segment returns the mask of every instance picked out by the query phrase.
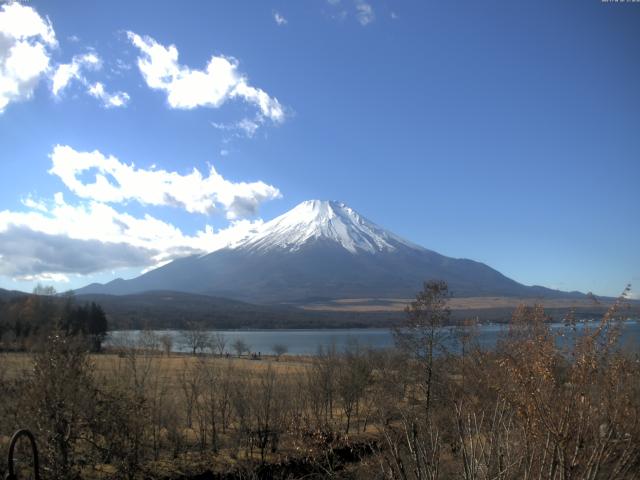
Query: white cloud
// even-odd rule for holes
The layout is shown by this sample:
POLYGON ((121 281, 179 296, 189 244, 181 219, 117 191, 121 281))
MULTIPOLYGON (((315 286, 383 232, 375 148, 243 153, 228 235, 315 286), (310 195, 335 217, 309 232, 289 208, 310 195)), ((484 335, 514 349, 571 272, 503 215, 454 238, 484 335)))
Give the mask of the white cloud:
POLYGON ((49 49, 54 48, 57 44, 55 33, 49 21, 44 19, 31 7, 25 6, 17 2, 3 4, 0 8, 0 113, 2 113, 9 103, 29 99, 42 75, 48 71, 50 59, 49 49))
POLYGON ((228 132, 235 132, 235 137, 243 137, 252 138, 260 127, 260 119, 254 119, 244 118, 239 121, 232 123, 225 123, 211 122, 211 125, 216 129, 228 132))
POLYGON ((31 196, 30 196, 25 199, 22 199, 21 203, 30 209, 34 210, 38 210, 44 212, 48 211, 46 206, 43 202, 34 200, 31 196))
POLYGON ((393 20, 397 20, 399 18, 398 14, 392 11, 390 14, 391 19, 393 20))
POLYGON ((100 82, 90 85, 84 74, 87 70, 100 70, 102 62, 98 55, 92 52, 74 56, 70 63, 56 65, 52 70, 50 63, 50 50, 58 45, 51 22, 44 19, 31 7, 25 6, 18 2, 11 2, 0 6, 0 115, 9 103, 31 98, 34 90, 41 77, 46 74, 50 75, 52 93, 57 98, 74 81, 81 83, 86 89, 87 93, 101 100, 105 107, 122 107, 129 101, 129 95, 124 92, 108 93, 100 82))
POLYGON ((112 73, 116 75, 121 75, 125 72, 131 70, 132 66, 132 65, 126 62, 119 58, 117 58, 111 70, 112 73))
POLYGON ((363 26, 367 25, 374 21, 375 17, 374 11, 371 5, 362 0, 356 0, 356 17, 359 23, 363 26))
POLYGON ((69 277, 64 274, 44 272, 33 275, 25 275, 15 278, 19 280, 31 282, 42 282, 65 283, 69 283, 70 281, 69 277))
POLYGON ((281 14, 278 12, 274 12, 274 19, 277 25, 280 26, 286 25, 288 22, 286 18, 281 14))
POLYGON ((167 100, 170 107, 178 109, 192 109, 198 107, 218 108, 229 100, 238 98, 256 106, 259 110, 260 119, 267 118, 275 122, 282 122, 285 116, 284 109, 275 97, 272 97, 263 90, 249 85, 247 77, 238 71, 238 61, 231 57, 212 56, 205 70, 195 70, 178 63, 178 49, 173 45, 163 46, 150 37, 128 32, 129 40, 140 50, 141 55, 138 59, 138 66, 147 84, 150 88, 164 91, 167 95, 167 100))
POLYGON ((126 106, 131 97, 127 93, 122 91, 118 91, 114 93, 109 93, 102 82, 89 83, 83 71, 90 70, 96 71, 102 68, 102 62, 99 56, 93 52, 80 55, 73 56, 71 63, 65 64, 59 64, 56 68, 52 76, 52 93, 58 98, 62 93, 70 84, 74 80, 83 85, 89 95, 101 101, 102 105, 106 108, 122 107, 126 106))
POLYGON ((102 101, 104 108, 124 107, 130 99, 129 95, 126 92, 120 91, 113 93, 108 93, 101 82, 97 82, 88 87, 88 93, 92 96, 102 101))
POLYGON ((246 118, 241 120, 236 124, 238 129, 244 132, 247 137, 251 137, 255 134, 259 127, 259 124, 255 121, 246 118))
MULTIPOLYGON (((331 9, 330 15, 334 20, 343 21, 352 15, 362 26, 366 26, 372 23, 376 17, 373 6, 367 0, 354 0, 351 2, 341 2, 341 0, 326 0, 331 9)), ((395 13, 391 13, 392 20, 397 18, 395 13)))
POLYGON ((178 206, 191 213, 207 214, 220 209, 225 211, 227 218, 233 219, 256 214, 259 205, 264 201, 281 197, 279 189, 260 181, 248 183, 244 182, 235 183, 224 178, 211 166, 208 176, 204 176, 196 169, 187 175, 155 169, 146 170, 122 163, 116 157, 103 155, 100 151, 86 152, 79 152, 68 146, 57 145, 50 156, 53 165, 49 172, 58 176, 71 191, 80 197, 102 202, 117 203, 134 200, 146 205, 159 205, 178 206), (95 182, 84 182, 78 177, 82 174, 95 172, 95 182))
POLYGON ((134 246, 120 242, 108 242, 101 239, 77 239, 62 233, 49 233, 38 230, 38 216, 45 218, 45 214, 30 215, 30 224, 20 224, 19 214, 13 212, 0 212, 0 223, 9 213, 14 223, 0 226, 0 251, 2 255, 0 262, 0 274, 18 280, 28 281, 65 276, 69 274, 89 274, 105 270, 148 265, 158 251, 134 246))
POLYGON ((84 85, 88 84, 85 78, 82 74, 82 70, 86 69, 93 70, 98 70, 101 66, 101 59, 94 52, 73 56, 71 63, 57 65, 52 76, 52 92, 56 97, 60 95, 64 89, 68 87, 72 80, 80 81, 84 85))
POLYGON ((94 201, 73 205, 66 202, 61 193, 57 193, 52 201, 33 201, 38 207, 24 212, 0 211, 0 274, 23 280, 52 278, 56 275, 87 274, 128 267, 156 267, 181 256, 207 253, 228 246, 254 232, 262 224, 261 220, 252 221, 244 220, 232 221, 229 227, 215 231, 209 224, 192 235, 187 235, 175 226, 149 215, 139 218, 126 213, 120 213, 108 205, 94 201))

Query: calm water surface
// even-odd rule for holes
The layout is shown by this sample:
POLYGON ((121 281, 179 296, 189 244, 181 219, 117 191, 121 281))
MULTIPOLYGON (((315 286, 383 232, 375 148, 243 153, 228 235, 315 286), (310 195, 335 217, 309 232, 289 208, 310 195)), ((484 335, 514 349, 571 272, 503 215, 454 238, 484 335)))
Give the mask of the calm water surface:
MULTIPOLYGON (((341 351, 354 344, 361 346, 379 349, 392 347, 394 343, 393 335, 390 329, 325 329, 303 330, 219 330, 212 333, 219 333, 225 336, 227 340, 227 350, 232 352, 231 344, 237 339, 241 339, 249 345, 251 351, 266 354, 273 354, 273 345, 282 344, 287 347, 290 354, 311 355, 317 354, 319 348, 327 349, 335 345, 336 349, 341 351)), ((507 325, 489 324, 477 327, 480 346, 490 348, 495 345, 502 332, 506 331, 507 325)), ((640 320, 628 320, 624 324, 621 340, 622 345, 637 350, 640 346, 640 320)), ((142 331, 111 331, 107 340, 106 345, 115 345, 137 341, 142 331)), ((180 352, 188 352, 189 348, 185 345, 181 331, 175 330, 155 330, 154 334, 171 336, 173 340, 173 351, 180 352)), ((579 330, 589 327, 596 327, 596 323, 578 324, 579 330)), ((561 329, 563 324, 553 324, 552 329, 561 329)), ((449 348, 456 350, 455 342, 450 342, 449 348)), ((445 333, 451 333, 451 329, 445 329, 445 333)))

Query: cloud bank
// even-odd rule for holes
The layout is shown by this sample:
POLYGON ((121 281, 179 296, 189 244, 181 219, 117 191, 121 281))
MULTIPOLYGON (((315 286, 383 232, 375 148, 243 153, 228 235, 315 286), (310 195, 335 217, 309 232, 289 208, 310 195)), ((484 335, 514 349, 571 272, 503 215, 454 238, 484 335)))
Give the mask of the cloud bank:
POLYGON ((61 192, 51 202, 28 198, 23 201, 27 212, 0 211, 0 275, 5 275, 18 279, 52 279, 57 275, 80 274, 84 275, 123 267, 156 267, 183 256, 206 253, 220 249, 244 238, 262 224, 261 220, 233 220, 228 228, 216 230, 208 225, 189 236, 173 225, 147 214, 141 217, 119 212, 109 205, 96 201, 92 201, 75 205, 66 202, 61 192))
POLYGON ((122 268, 154 268, 180 257, 211 252, 229 246, 253 233, 263 223, 260 219, 251 221, 240 217, 255 214, 263 201, 281 196, 278 189, 263 182, 233 182, 224 178, 211 167, 207 177, 196 169, 185 175, 155 168, 143 169, 123 163, 113 156, 107 156, 98 151, 80 152, 68 146, 58 145, 52 151, 50 173, 59 177, 69 190, 83 200, 76 204, 68 203, 62 193, 56 193, 52 200, 37 199, 30 196, 22 200, 25 211, 0 210, 0 274, 20 280, 68 281, 69 274, 86 275, 122 268), (230 221, 229 227, 216 230, 209 224, 189 235, 172 224, 151 215, 136 216, 116 210, 112 205, 130 201, 150 205, 180 207, 191 213, 205 214, 215 211, 223 212, 230 221))
POLYGON ((113 243, 96 240, 80 240, 61 235, 53 235, 33 230, 26 226, 11 225, 5 230, 0 232, 1 255, 0 260, 0 274, 22 280, 54 279, 54 281, 65 281, 67 274, 88 274, 104 270, 111 270, 125 267, 146 266, 153 262, 153 257, 156 251, 121 243, 113 243))
POLYGON ((256 214, 261 202, 281 197, 279 189, 261 181, 253 182, 233 182, 226 179, 211 166, 207 177, 194 168, 191 173, 184 175, 163 170, 147 170, 123 163, 113 156, 107 156, 96 150, 92 152, 79 152, 68 146, 56 145, 50 157, 53 165, 49 172, 59 177, 70 191, 82 198, 109 203, 120 203, 133 200, 145 205, 180 207, 190 213, 210 214, 222 210, 228 219, 235 219, 256 214), (81 175, 94 172, 94 182, 84 181, 81 175))

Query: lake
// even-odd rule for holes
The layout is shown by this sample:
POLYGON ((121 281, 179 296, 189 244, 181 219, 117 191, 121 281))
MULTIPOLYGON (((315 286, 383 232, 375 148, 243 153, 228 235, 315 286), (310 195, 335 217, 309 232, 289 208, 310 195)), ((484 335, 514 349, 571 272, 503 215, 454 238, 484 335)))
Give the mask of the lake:
MULTIPOLYGON (((223 334, 227 341, 227 350, 231 352, 231 344, 239 338, 249 345, 252 352, 260 352, 264 354, 272 354, 274 345, 281 344, 286 346, 289 354, 300 355, 315 355, 320 347, 324 349, 331 348, 334 344, 338 351, 343 351, 350 345, 356 343, 360 346, 378 349, 392 347, 394 343, 393 335, 390 329, 316 329, 310 330, 299 329, 295 330, 218 330, 211 332, 223 334)), ((484 348, 491 348, 495 345, 501 333, 506 331, 507 325, 497 324, 490 324, 478 326, 478 338, 480 345, 484 348)), ((620 340, 624 346, 628 346, 637 350, 640 345, 640 320, 629 320, 624 323, 623 332, 620 340)), ((123 342, 136 342, 142 331, 134 330, 132 331, 111 331, 104 346, 123 344, 123 342)), ((172 350, 176 352, 188 352, 189 348, 184 344, 181 331, 175 330, 157 330, 153 332, 158 335, 169 335, 173 341, 172 350)), ((578 324, 578 330, 582 330, 586 326, 595 327, 597 322, 578 324)), ((552 324, 552 329, 556 330, 564 326, 561 324, 552 324)), ((452 341, 448 348, 457 349, 452 341)), ((451 333, 451 329, 446 328, 444 333, 451 333)))

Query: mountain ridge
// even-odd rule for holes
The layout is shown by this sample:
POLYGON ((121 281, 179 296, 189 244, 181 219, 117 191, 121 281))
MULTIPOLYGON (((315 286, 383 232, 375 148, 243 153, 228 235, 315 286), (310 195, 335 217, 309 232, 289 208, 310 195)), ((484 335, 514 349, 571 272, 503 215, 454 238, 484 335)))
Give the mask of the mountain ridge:
POLYGON ((379 226, 342 202, 311 200, 301 203, 289 211, 263 224, 254 234, 207 254, 181 258, 130 280, 117 279, 104 285, 95 284, 79 289, 77 293, 131 294, 154 290, 168 290, 219 296, 255 303, 300 303, 312 298, 330 299, 368 297, 412 297, 427 279, 446 280, 453 294, 459 296, 577 297, 584 294, 573 292, 563 292, 542 287, 522 285, 487 265, 470 259, 447 257, 406 240, 379 226))

